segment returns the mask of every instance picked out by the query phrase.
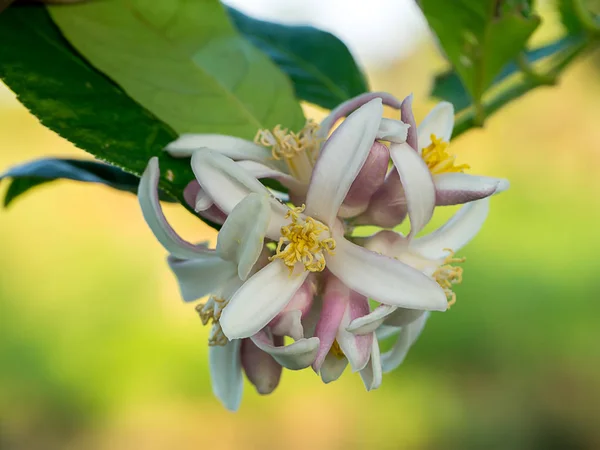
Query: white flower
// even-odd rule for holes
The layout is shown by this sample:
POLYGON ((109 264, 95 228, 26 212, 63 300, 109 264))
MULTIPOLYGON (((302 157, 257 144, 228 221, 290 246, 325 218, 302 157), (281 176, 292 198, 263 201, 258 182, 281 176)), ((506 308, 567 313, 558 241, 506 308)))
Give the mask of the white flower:
MULTIPOLYGON (((337 213, 352 183, 361 169, 380 130, 383 101, 377 97, 361 107, 349 116, 325 143, 313 172, 306 196, 306 207, 292 209, 270 196, 271 218, 266 230, 266 236, 279 243, 276 253, 269 264, 247 280, 233 296, 223 312, 220 322, 224 332, 230 339, 251 336, 260 330, 283 309, 310 272, 322 271, 325 267, 352 290, 390 305, 429 310, 446 310, 447 304, 444 292, 432 279, 403 263, 360 247, 347 240, 341 223, 337 219, 337 213)), ((250 193, 267 194, 268 190, 253 176, 229 158, 215 152, 203 151, 192 154, 192 167, 201 187, 220 209, 228 214, 250 193)), ((423 222, 422 212, 417 201, 410 217, 416 223, 423 222)), ((391 150, 392 154, 404 151, 400 148, 391 150)))

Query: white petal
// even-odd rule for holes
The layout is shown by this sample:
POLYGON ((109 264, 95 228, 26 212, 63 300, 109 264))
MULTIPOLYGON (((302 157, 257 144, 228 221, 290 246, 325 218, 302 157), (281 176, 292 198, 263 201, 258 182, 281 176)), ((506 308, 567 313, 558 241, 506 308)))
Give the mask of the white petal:
POLYGON ((421 318, 421 316, 426 313, 421 310, 399 308, 391 314, 386 317, 384 324, 388 326, 398 327, 402 327, 410 324, 421 318))
POLYGON ((382 382, 382 368, 380 351, 378 341, 376 337, 374 337, 372 345, 371 356, 369 363, 364 369, 360 371, 360 374, 367 391, 370 391, 379 388, 382 382))
POLYGON ((356 335, 347 331, 346 329, 354 318, 368 311, 368 306, 367 299, 354 293, 351 293, 347 306, 339 326, 336 338, 340 348, 348 360, 354 372, 362 370, 368 364, 374 334, 356 335), (357 307, 360 310, 356 311, 357 307), (354 306, 355 311, 352 310, 354 306))
POLYGON ((265 234, 270 220, 271 210, 267 195, 251 193, 235 206, 219 232, 216 250, 218 255, 223 259, 235 262, 238 267, 238 275, 241 280, 246 279, 260 255, 263 248, 265 234))
POLYGON ((401 329, 402 328, 390 326, 388 326, 384 324, 377 329, 375 333, 377 338, 379 341, 387 339, 391 337, 400 333, 401 329))
POLYGON ((275 240, 279 238, 281 227, 290 222, 284 218, 289 208, 271 196, 268 190, 254 177, 231 159, 217 153, 208 151, 194 153, 191 160, 192 168, 200 185, 208 194, 222 211, 229 215, 238 203, 249 194, 253 192, 263 195, 269 195, 269 202, 273 212, 266 235, 275 240))
POLYGON ((187 260, 176 258, 170 255, 167 262, 177 279, 182 297, 184 301, 193 301, 213 293, 230 279, 234 277, 237 278, 237 265, 229 261, 225 261, 214 254, 203 257, 187 260))
POLYGON ((466 203, 474 200, 478 200, 503 191, 507 189, 509 184, 507 180, 496 178, 482 176, 478 176, 462 173, 443 173, 433 177, 436 189, 437 200, 436 205, 452 205, 466 203))
POLYGON ((419 271, 407 265, 392 258, 377 254, 347 241, 341 234, 334 235, 337 244, 335 254, 327 256, 327 266, 330 271, 351 289, 379 302, 395 306, 417 309, 445 311, 447 307, 447 300, 443 291, 436 282, 419 271))
POLYGON ((319 339, 315 337, 307 339, 301 339, 297 340, 291 344, 284 346, 274 346, 272 339, 268 336, 266 332, 261 330, 250 338, 260 349, 269 354, 282 366, 291 370, 300 370, 310 366, 313 362, 317 353, 319 345, 319 339))
POLYGON ((358 318, 352 321, 346 329, 347 331, 358 335, 362 335, 374 332, 384 321, 384 319, 398 309, 396 306, 382 304, 377 307, 369 314, 358 318))
POLYGON ((288 174, 260 163, 253 161, 241 161, 237 163, 240 165, 257 179, 269 178, 277 180, 284 186, 297 195, 305 195, 308 186, 292 176, 288 174))
POLYGON ((138 199, 145 219, 157 239, 163 246, 168 251, 173 255, 185 259, 191 259, 200 257, 209 251, 203 246, 196 246, 182 239, 172 228, 168 223, 163 213, 158 196, 159 166, 159 162, 157 157, 152 157, 149 162, 140 181, 138 192, 138 199))
POLYGON ((464 205, 441 227, 429 234, 414 240, 410 243, 411 250, 417 252, 424 257, 431 260, 435 260, 446 257, 449 253, 444 249, 449 249, 456 252, 469 242, 479 231, 484 223, 489 211, 489 198, 471 202, 464 205))
POLYGON ((239 407, 241 401, 243 389, 243 381, 241 365, 240 349, 241 341, 237 340, 229 342, 223 346, 209 346, 209 364, 212 387, 214 395, 221 401, 226 408, 232 411, 236 411, 239 407))
POLYGON ((322 221, 328 225, 332 224, 347 193, 367 158, 379 127, 383 110, 381 99, 376 98, 358 109, 347 118, 333 133, 325 143, 315 166, 313 172, 307 195, 306 206, 306 214, 322 221))
POLYGON ((249 337, 255 334, 265 326, 286 306, 308 275, 307 271, 297 274, 290 275, 287 267, 279 260, 275 260, 248 279, 234 295, 223 311, 220 321, 224 334, 230 339, 249 337))
POLYGON ((431 143, 431 134, 434 134, 438 138, 442 138, 444 141, 449 142, 451 138, 454 125, 454 108, 452 104, 448 102, 440 102, 433 108, 421 123, 418 128, 418 136, 419 154, 423 148, 428 147, 431 143))
POLYGON ((378 132, 377 131, 376 139, 396 143, 402 143, 406 142, 408 131, 410 127, 409 125, 399 120, 383 118, 381 121, 378 132))
POLYGON ((391 144, 390 149, 390 155, 399 174, 405 194, 411 226, 409 237, 417 234, 428 223, 432 216, 435 205, 435 187, 429 169, 418 153, 413 150, 407 143, 402 144, 391 144))
POLYGON ((429 315, 429 313, 425 313, 417 320, 409 325, 403 327, 397 341, 392 349, 381 356, 383 372, 386 373, 391 371, 398 367, 404 360, 410 348, 418 338, 424 326, 429 315))
POLYGON ((344 357, 339 357, 330 352, 329 352, 321 366, 319 373, 323 382, 327 384, 338 379, 342 374, 348 364, 348 359, 344 357))
POLYGON ((173 157, 191 157, 194 151, 202 151, 209 150, 217 152, 234 160, 248 160, 260 162, 264 164, 276 167, 280 165, 285 166, 273 159, 271 151, 263 146, 241 138, 232 136, 213 134, 183 134, 177 139, 166 146, 165 150, 173 157))

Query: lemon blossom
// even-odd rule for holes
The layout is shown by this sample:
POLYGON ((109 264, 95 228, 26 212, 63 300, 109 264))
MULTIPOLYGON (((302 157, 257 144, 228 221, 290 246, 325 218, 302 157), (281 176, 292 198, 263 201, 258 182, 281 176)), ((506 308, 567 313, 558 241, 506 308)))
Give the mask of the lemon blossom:
MULTIPOLYGON (((380 98, 383 103, 399 108, 401 103, 388 93, 376 92, 361 95, 342 104, 331 112, 320 124, 309 120, 301 131, 293 132, 278 125, 273 130, 259 129, 254 142, 231 136, 212 134, 184 134, 167 146, 165 150, 174 157, 190 157, 193 152, 209 150, 220 153, 236 161, 257 179, 268 178, 276 179, 289 190, 290 198, 297 202, 305 198, 312 172, 320 154, 322 146, 334 124, 339 120, 374 98, 380 98)), ((383 182, 389 158, 386 148, 378 144, 369 156, 361 174, 357 178, 354 188, 349 191, 348 206, 344 202, 339 213, 343 218, 358 214, 366 210, 370 196, 383 182)), ((375 138, 387 141, 403 142, 407 134, 408 126, 400 121, 381 118, 375 138)), ((198 211, 212 220, 220 215, 208 195, 196 186, 191 185, 188 192, 196 198, 191 202, 198 211)))
MULTIPOLYGON (((402 262, 373 252, 354 244, 345 238, 343 225, 337 218, 337 212, 351 185, 364 164, 380 129, 382 110, 382 99, 375 98, 353 112, 328 138, 315 165, 307 192, 305 206, 292 208, 269 196, 271 215, 265 236, 277 243, 276 253, 271 258, 271 262, 245 281, 232 297, 219 320, 224 333, 230 339, 252 336, 264 327, 286 306, 310 273, 327 269, 353 291, 391 305, 430 310, 446 310, 447 303, 443 290, 430 278, 402 262)), ((221 210, 228 215, 250 192, 264 195, 270 193, 254 176, 232 160, 216 152, 203 151, 192 154, 192 167, 200 186, 221 210)), ((405 148, 395 149, 392 144, 391 156, 401 161, 405 148)), ((423 221, 420 208, 416 204, 414 211, 415 224, 423 221)), ((410 178, 419 182, 423 171, 410 178)), ((414 159, 415 152, 411 150, 408 154, 410 159, 414 159)), ((254 226, 249 220, 247 226, 254 226)))
MULTIPOLYGON (((260 334, 251 337, 251 343, 227 339, 222 331, 220 320, 223 309, 246 278, 265 263, 258 260, 266 253, 263 244, 265 232, 269 222, 270 209, 267 197, 256 194, 247 195, 229 215, 219 234, 216 250, 210 250, 204 245, 194 245, 180 238, 165 219, 158 197, 159 164, 157 159, 152 157, 141 179, 138 191, 139 202, 145 219, 158 240, 170 254, 168 260, 170 266, 177 278, 184 301, 192 301, 210 294, 209 299, 203 304, 198 305, 197 310, 204 324, 213 323, 209 338, 209 362, 213 391, 228 409, 236 410, 241 400, 243 383, 242 364, 247 375, 260 393, 268 393, 276 387, 283 366, 295 370, 309 366, 314 360, 319 343, 318 338, 303 339, 302 329, 295 325, 295 342, 283 347, 283 338, 272 335, 270 330, 262 330, 260 334)), ((304 295, 299 301, 302 306, 305 302, 304 295)), ((279 324, 280 331, 286 331, 285 327, 279 324)))
MULTIPOLYGON (((450 102, 440 102, 434 107, 417 128, 411 108, 412 96, 408 96, 401 104, 401 118, 404 123, 411 125, 407 134, 406 142, 416 153, 430 171, 435 188, 435 206, 463 204, 499 193, 507 189, 510 183, 504 179, 473 175, 464 172, 470 168, 465 163, 457 164, 455 155, 449 151, 454 122, 454 108, 450 102)), ((367 210, 358 218, 357 223, 378 225, 384 227, 392 227, 402 222, 406 213, 410 214, 411 193, 407 191, 407 187, 401 167, 395 164, 394 170, 389 173, 384 183, 372 196, 367 210)))

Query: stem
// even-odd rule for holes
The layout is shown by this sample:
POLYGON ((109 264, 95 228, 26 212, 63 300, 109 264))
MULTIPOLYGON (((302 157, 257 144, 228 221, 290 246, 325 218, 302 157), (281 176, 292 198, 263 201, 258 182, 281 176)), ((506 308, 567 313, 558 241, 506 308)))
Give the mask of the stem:
POLYGON ((550 74, 546 74, 537 72, 532 66, 528 60, 526 54, 522 52, 518 55, 517 60, 517 64, 521 71, 528 77, 532 80, 535 81, 541 85, 552 85, 556 84, 556 75, 550 74))
MULTIPOLYGON (((523 95, 534 88, 545 85, 554 84, 557 78, 567 66, 575 60, 586 48, 586 43, 580 43, 565 51, 562 56, 546 73, 542 74, 536 72, 532 72, 525 71, 525 77, 522 81, 511 87, 497 94, 495 97, 484 103, 485 112, 488 117, 507 104, 523 95)), ((460 116, 455 125, 452 138, 455 138, 472 128, 478 126, 476 112, 472 109, 460 116)))
POLYGON ((572 0, 573 4, 574 11, 578 19, 584 30, 593 35, 600 35, 600 22, 596 19, 592 13, 585 5, 583 0, 572 0))

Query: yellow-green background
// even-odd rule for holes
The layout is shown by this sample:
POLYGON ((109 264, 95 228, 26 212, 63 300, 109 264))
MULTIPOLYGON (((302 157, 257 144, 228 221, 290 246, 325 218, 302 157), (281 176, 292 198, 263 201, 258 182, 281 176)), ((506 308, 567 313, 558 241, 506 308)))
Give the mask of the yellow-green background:
MULTIPOLYGON (((324 386, 311 370, 285 373, 275 394, 260 398, 248 384, 240 412, 228 413, 211 394, 207 364, 206 334, 191 305, 180 302, 175 282, 165 263, 165 252, 145 225, 135 198, 100 186, 62 182, 37 189, 0 214, 0 448, 13 449, 364 449, 600 449, 600 211, 600 72, 597 59, 588 58, 571 68, 558 87, 541 89, 507 107, 488 122, 484 130, 473 130, 451 144, 460 161, 471 164, 473 173, 510 178, 511 190, 493 199, 489 220, 477 239, 460 254, 466 257, 464 283, 457 288, 458 302, 448 313, 435 313, 404 364, 395 373, 386 375, 380 390, 366 394, 358 375, 346 372, 339 382, 324 386)), ((84 153, 40 125, 16 100, 7 88, 0 88, 0 169, 40 156, 86 157, 84 153)), ((386 69, 367 69, 373 88, 401 96, 415 92, 415 114, 420 121, 434 102, 426 99, 433 72, 442 65, 430 43, 413 56, 386 69)), ((214 236, 209 229, 180 207, 170 205, 165 210, 177 229, 191 241, 214 236)), ((323 112, 307 108, 308 113, 320 118, 323 112)))

